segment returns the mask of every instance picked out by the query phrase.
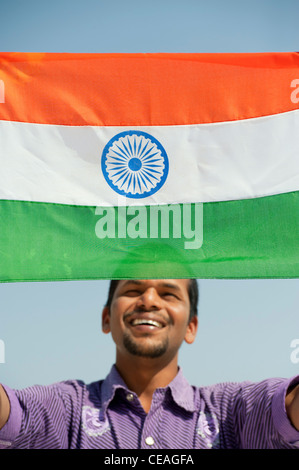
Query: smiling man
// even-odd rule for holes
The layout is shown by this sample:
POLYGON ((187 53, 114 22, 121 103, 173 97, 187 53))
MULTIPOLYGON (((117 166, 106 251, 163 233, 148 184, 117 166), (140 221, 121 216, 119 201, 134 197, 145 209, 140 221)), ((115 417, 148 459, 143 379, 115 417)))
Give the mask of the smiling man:
POLYGON ((104 333, 111 334, 116 346, 116 359, 107 378, 87 385, 77 380, 61 382, 48 386, 36 386, 21 390, 11 390, 8 386, 0 388, 0 448, 63 448, 148 449, 238 448, 299 448, 299 377, 291 379, 271 379, 256 383, 224 383, 206 387, 191 386, 184 377, 182 370, 178 366, 178 353, 183 340, 190 344, 194 341, 197 330, 197 311, 198 293, 196 280, 181 279, 159 280, 131 280, 111 281, 107 302, 102 312, 102 328, 104 333))
POLYGON ((116 366, 128 386, 135 390, 144 409, 147 413, 150 409, 152 396, 156 388, 168 385, 178 373, 178 352, 183 340, 190 344, 194 341, 197 329, 197 305, 198 297, 196 280, 184 280, 147 280, 111 281, 107 305, 104 309, 102 323, 104 333, 111 333, 116 345, 116 366))

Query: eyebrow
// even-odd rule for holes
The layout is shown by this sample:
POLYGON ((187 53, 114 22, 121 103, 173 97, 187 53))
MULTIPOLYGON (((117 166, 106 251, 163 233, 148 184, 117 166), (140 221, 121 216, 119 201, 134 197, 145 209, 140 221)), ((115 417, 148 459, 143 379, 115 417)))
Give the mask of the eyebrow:
POLYGON ((123 286, 125 286, 129 284, 133 284, 140 285, 142 284, 142 282, 137 280, 128 280, 124 282, 123 286))
POLYGON ((181 289, 180 287, 176 285, 177 284, 162 282, 164 283, 160 283, 159 286, 168 288, 173 289, 177 291, 180 291, 181 289))
MULTIPOLYGON (((157 287, 161 287, 168 288, 178 291, 181 291, 181 288, 177 285, 172 283, 164 282, 160 282, 157 287)), ((138 280, 128 280, 124 283, 124 287, 125 286, 132 284, 138 285, 142 285, 142 281, 138 280)))

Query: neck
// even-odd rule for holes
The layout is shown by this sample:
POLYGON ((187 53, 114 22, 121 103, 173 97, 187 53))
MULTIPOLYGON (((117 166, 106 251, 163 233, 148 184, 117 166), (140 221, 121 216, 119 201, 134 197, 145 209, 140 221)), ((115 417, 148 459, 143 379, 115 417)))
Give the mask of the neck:
POLYGON ((129 361, 125 358, 121 357, 117 357, 116 362, 116 366, 120 374, 128 387, 137 394, 142 405, 146 413, 149 411, 151 404, 153 394, 156 389, 165 387, 173 380, 176 375, 178 370, 177 357, 174 357, 169 363, 160 359, 142 358, 144 357, 131 356, 129 361))

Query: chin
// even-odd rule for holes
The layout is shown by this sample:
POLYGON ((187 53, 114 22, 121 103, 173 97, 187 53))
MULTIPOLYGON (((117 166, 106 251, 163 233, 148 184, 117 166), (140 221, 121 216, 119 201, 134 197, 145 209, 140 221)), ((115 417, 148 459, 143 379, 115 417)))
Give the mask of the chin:
POLYGON ((134 340, 129 335, 125 335, 123 343, 127 351, 133 355, 146 358, 157 358, 163 356, 166 352, 168 348, 168 341, 167 339, 156 344, 147 345, 138 343, 138 341, 134 340))

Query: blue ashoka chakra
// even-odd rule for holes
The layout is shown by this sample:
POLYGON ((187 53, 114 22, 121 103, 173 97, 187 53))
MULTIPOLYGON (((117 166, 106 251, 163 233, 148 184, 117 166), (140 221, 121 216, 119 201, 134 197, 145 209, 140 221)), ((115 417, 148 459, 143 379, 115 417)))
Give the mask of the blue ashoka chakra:
POLYGON ((169 165, 167 155, 162 145, 152 136, 146 132, 134 130, 130 130, 115 135, 106 145, 102 154, 102 171, 105 178, 110 187, 119 194, 132 198, 145 198, 155 193, 163 186, 168 174, 169 165))

